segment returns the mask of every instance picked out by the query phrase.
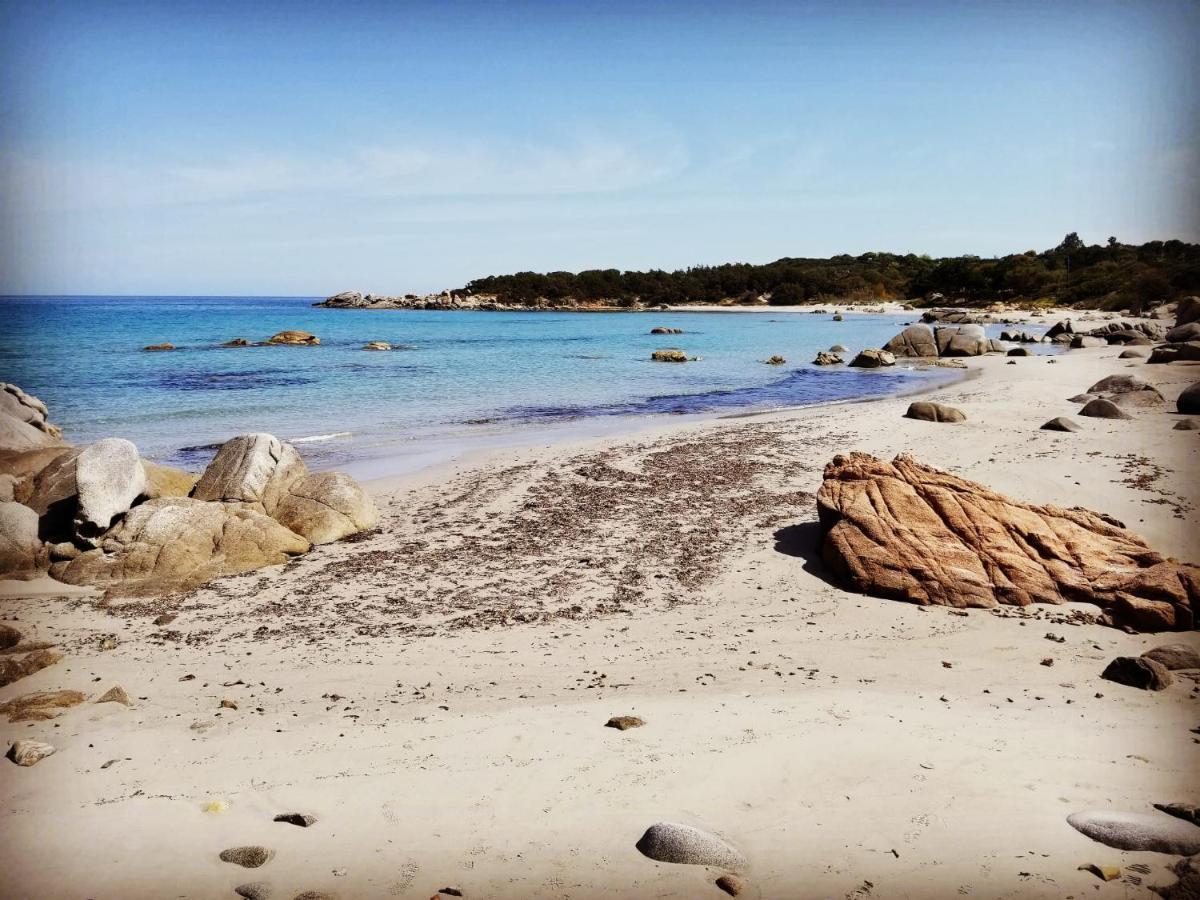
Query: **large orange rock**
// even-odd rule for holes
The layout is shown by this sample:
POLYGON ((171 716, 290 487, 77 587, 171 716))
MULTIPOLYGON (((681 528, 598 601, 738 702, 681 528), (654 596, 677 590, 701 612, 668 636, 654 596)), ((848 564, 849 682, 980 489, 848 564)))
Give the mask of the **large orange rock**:
POLYGON ((860 452, 836 456, 826 468, 818 499, 818 513, 826 531, 822 550, 825 563, 855 591, 925 605, 990 608, 999 604, 1023 606, 1033 603, 1091 602, 1108 611, 1110 622, 1146 631, 1194 628, 1194 611, 1200 599, 1200 568, 1162 556, 1112 518, 1078 507, 1037 506, 1012 500, 983 486, 919 463, 904 453, 890 463, 860 452))

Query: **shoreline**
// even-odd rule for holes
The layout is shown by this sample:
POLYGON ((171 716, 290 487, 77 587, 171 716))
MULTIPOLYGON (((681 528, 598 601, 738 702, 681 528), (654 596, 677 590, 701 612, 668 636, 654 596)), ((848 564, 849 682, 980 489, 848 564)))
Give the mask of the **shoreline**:
POLYGON ((26 895, 112 898, 231 896, 234 885, 263 879, 285 897, 313 889, 342 898, 426 898, 448 884, 473 897, 719 897, 712 869, 651 863, 633 845, 652 822, 680 821, 716 832, 746 852, 748 897, 1068 896, 1149 896, 1144 885, 1170 884, 1172 855, 1104 848, 1069 827, 1066 815, 1087 808, 1150 810, 1150 803, 1186 801, 1195 793, 1195 701, 1190 679, 1153 694, 1098 679, 1108 659, 1170 642, 1200 647, 1197 633, 1135 634, 1069 619, 1076 605, 950 612, 848 593, 821 572, 814 496, 832 454, 860 450, 886 458, 903 451, 1020 500, 1093 508, 1120 519, 1166 555, 1200 559, 1200 445, 1194 432, 1173 431, 1173 400, 1200 368, 1118 360, 1119 346, 1042 357, 968 359, 967 377, 923 395, 965 410, 967 422, 945 425, 902 418, 909 399, 894 396, 700 422, 663 422, 643 432, 475 454, 368 484, 384 515, 379 532, 173 597, 133 601, 45 595, 5 599, 5 616, 65 649, 67 660, 0 690, 0 701, 34 690, 126 688, 135 705, 88 704, 35 724, 0 722, 5 736, 51 740, 60 752, 31 770, 0 765, 1 863, 26 895), (1169 402, 1122 421, 1083 419, 1074 435, 1039 430, 1042 421, 1078 410, 1067 399, 1105 376, 1130 371, 1158 385, 1169 402), (266 845, 277 858, 252 874, 218 862, 224 847, 266 845), (1079 864, 1146 865, 1149 873, 1106 887, 1079 864), (271 822, 279 812, 312 813, 319 821, 307 830, 271 822), (640 715, 647 724, 626 733, 603 727, 612 715, 640 715), (103 634, 118 636, 116 650, 98 649, 103 634))

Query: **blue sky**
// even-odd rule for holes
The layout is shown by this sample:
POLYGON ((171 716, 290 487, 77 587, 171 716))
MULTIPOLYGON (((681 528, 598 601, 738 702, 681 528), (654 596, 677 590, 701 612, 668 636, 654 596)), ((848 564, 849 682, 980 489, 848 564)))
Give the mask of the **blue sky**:
POLYGON ((1199 4, 1189 3, 442 3, 0 2, 0 237, 3 247, 0 293, 324 294, 346 289, 395 293, 457 287, 475 276, 531 269, 648 268, 869 251, 996 254, 1052 246, 1070 229, 1089 240, 1200 239, 1199 4))

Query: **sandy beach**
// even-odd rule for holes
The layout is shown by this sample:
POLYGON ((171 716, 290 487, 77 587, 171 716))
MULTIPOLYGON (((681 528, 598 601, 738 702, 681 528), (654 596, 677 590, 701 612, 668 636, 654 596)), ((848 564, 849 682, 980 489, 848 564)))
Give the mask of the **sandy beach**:
POLYGON ((34 690, 79 689, 90 700, 49 721, 0 724, 4 739, 50 740, 59 753, 34 768, 0 765, 3 897, 224 897, 244 882, 267 882, 279 898, 314 890, 342 898, 429 897, 448 886, 468 897, 720 897, 715 869, 652 862, 633 845, 653 822, 676 821, 715 832, 747 854, 742 897, 1132 897, 1172 880, 1169 854, 1124 852, 1095 843, 1066 824, 1067 814, 1096 807, 1148 812, 1152 803, 1197 801, 1197 681, 1186 672, 1157 694, 1099 680, 1107 660, 1169 642, 1200 646, 1195 632, 1154 636, 1070 620, 1071 607, 954 611, 849 594, 824 577, 813 498, 833 454, 859 449, 887 459, 902 452, 1025 501, 1091 508, 1120 519, 1166 555, 1200 560, 1200 488, 1197 432, 1175 431, 1174 397, 1196 378, 1197 367, 1118 360, 1119 346, 1042 357, 969 359, 969 377, 929 396, 964 410, 968 421, 951 425, 903 419, 908 399, 894 398, 698 423, 657 425, 631 436, 479 454, 369 486, 384 516, 378 530, 293 560, 157 601, 110 600, 44 581, 6 583, 3 619, 67 652, 65 661, 0 690, 0 702, 34 690), (1078 434, 1039 431, 1042 421, 1077 411, 1067 400, 1104 376, 1134 371, 1162 390, 1167 406, 1137 410, 1132 421, 1081 419, 1078 434), (275 858, 252 872, 219 861, 219 851, 262 844, 275 858), (1105 884, 1079 865, 1142 865, 1105 884), (127 690, 134 705, 91 702, 115 684, 127 690), (624 732, 603 726, 614 715, 640 716, 647 724, 624 732), (317 817, 307 829, 272 820, 285 812, 317 817))

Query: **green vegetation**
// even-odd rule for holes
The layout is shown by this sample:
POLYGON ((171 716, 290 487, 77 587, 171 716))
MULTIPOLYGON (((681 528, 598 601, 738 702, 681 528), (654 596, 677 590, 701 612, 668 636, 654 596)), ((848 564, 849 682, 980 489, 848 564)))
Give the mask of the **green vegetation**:
POLYGON ((1140 309, 1200 291, 1200 246, 1175 240, 1150 242, 1139 246, 1121 244, 1114 236, 1104 245, 1087 245, 1073 232, 1058 247, 988 259, 972 256, 933 258, 911 254, 868 253, 858 256, 841 255, 826 259, 786 258, 762 265, 734 264, 695 267, 676 271, 623 272, 615 269, 540 274, 529 272, 475 279, 457 293, 495 295, 500 302, 530 305, 582 303, 607 303, 621 306, 694 303, 752 303, 767 293, 772 305, 789 305, 825 301, 905 300, 964 304, 1013 301, 1140 309))

